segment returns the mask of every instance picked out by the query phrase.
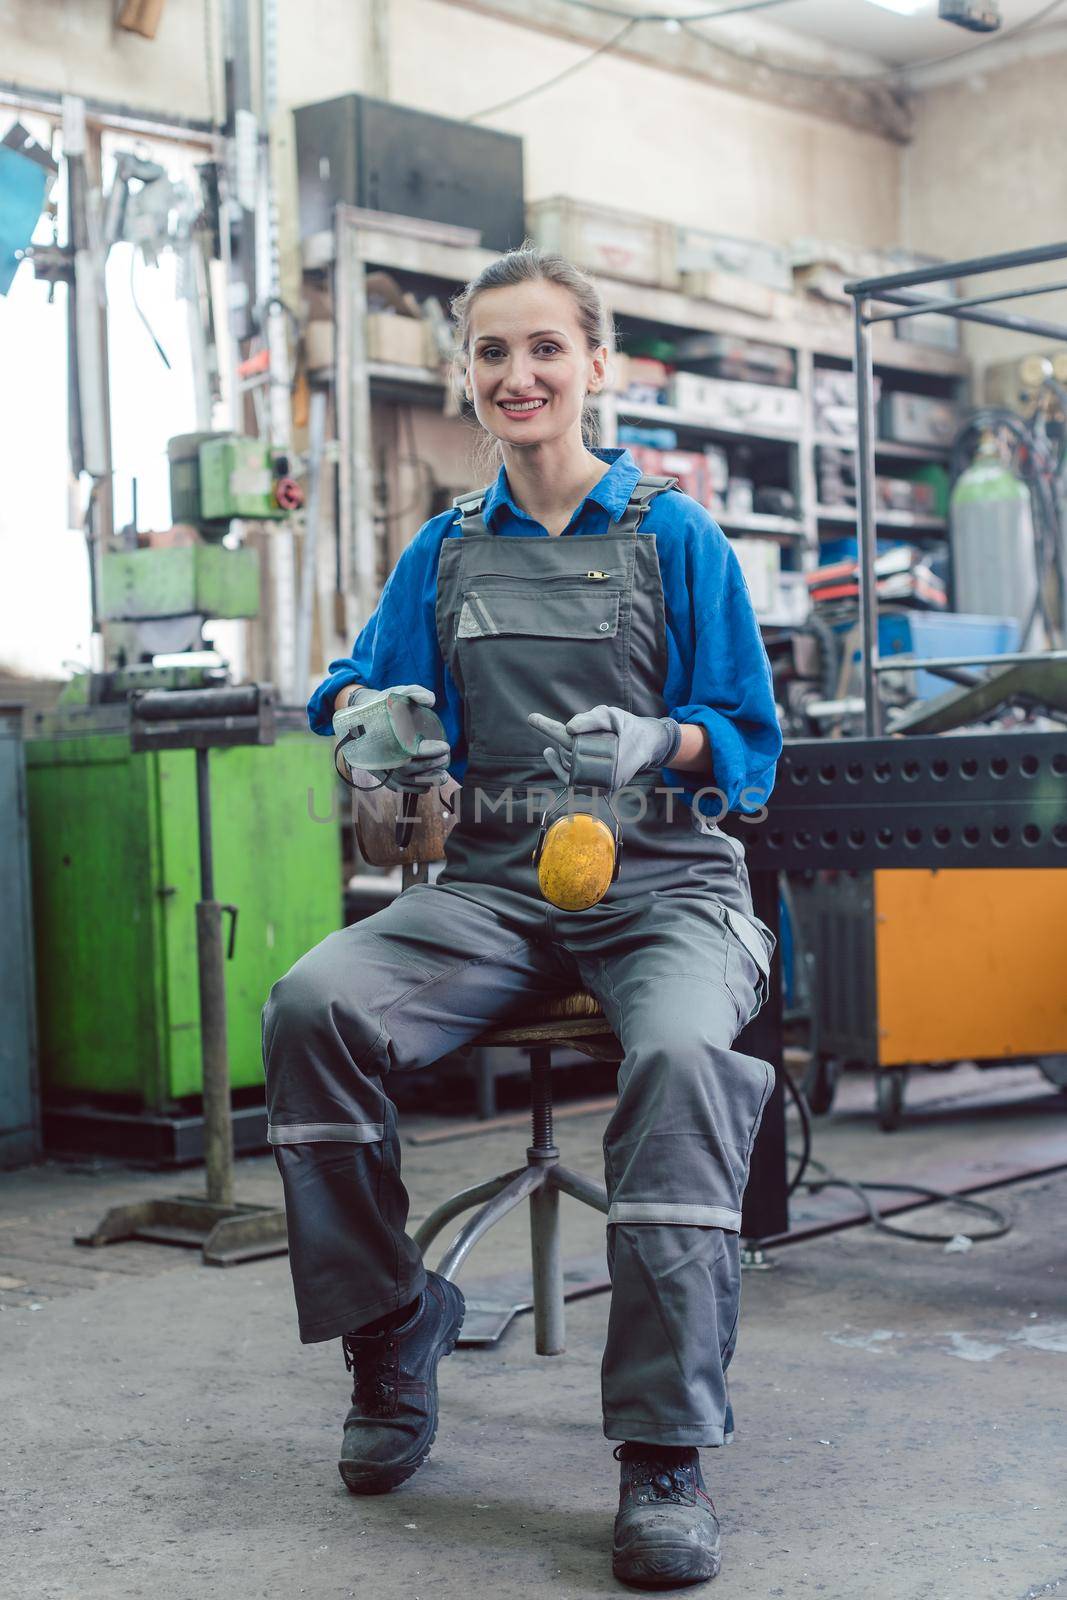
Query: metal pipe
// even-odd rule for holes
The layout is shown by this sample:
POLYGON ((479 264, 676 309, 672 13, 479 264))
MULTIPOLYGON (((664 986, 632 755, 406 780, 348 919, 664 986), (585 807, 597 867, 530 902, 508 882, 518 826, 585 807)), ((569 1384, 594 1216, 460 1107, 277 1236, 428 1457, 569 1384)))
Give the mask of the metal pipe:
MULTIPOLYGON (((210 791, 209 754, 207 749, 196 749, 197 800, 201 897, 202 902, 214 902, 213 862, 210 791)), ((221 961, 221 932, 219 937, 220 963, 221 961)))
MULTIPOLYGON (((226 1030, 225 973, 222 934, 222 906, 205 892, 196 909, 205 1159, 208 1201, 228 1206, 233 1204, 233 1142, 230 1083, 226 1030)), ((201 873, 204 873, 204 830, 201 822, 201 873)), ((197 751, 199 776, 201 756, 206 769, 206 752, 197 751)), ((208 855, 210 873, 210 844, 208 855)))
POLYGON ((882 288, 904 288, 943 280, 947 277, 963 277, 1067 258, 1067 241, 1026 250, 970 259, 847 283, 844 287, 846 293, 860 298, 877 297, 882 288))
MULTIPOLYGON (((150 110, 82 95, 86 109, 87 120, 107 128, 144 135, 154 140, 163 140, 213 149, 217 148, 218 142, 211 124, 195 118, 185 118, 174 113, 158 114, 150 110)), ((54 90, 37 88, 6 80, 0 82, 0 104, 35 112, 59 121, 62 114, 62 95, 54 90)))
POLYGON ((427 1247, 442 1229, 458 1215, 493 1198, 526 1170, 524 1166, 459 1192, 434 1209, 423 1221, 412 1237, 423 1256, 427 1247))
POLYGON ((578 1201, 605 1214, 609 1211, 609 1201, 605 1189, 585 1177, 559 1165, 555 1165, 551 1170, 550 1181, 554 1187, 578 1201))
POLYGON ((1000 655, 980 655, 923 659, 909 655, 901 654, 875 664, 873 670, 876 674, 902 668, 918 668, 927 669, 963 667, 989 665, 1007 665, 1031 663, 1067 662, 1067 650, 1032 653, 1007 653, 1000 655))
POLYGON ((859 558, 858 567, 860 634, 862 658, 864 713, 864 732, 868 738, 881 733, 881 719, 875 674, 877 643, 876 535, 874 507, 875 498, 873 441, 876 434, 874 407, 873 369, 870 333, 865 323, 866 299, 857 298, 854 304, 855 361, 858 429, 856 470, 859 520, 859 558))
MULTIPOLYGON (((1031 334, 1039 337, 1067 340, 1067 328, 1061 325, 1012 313, 998 314, 975 309, 952 312, 957 321, 968 322, 1031 334)), ((896 304, 912 306, 916 309, 908 314, 914 314, 928 303, 909 291, 887 291, 875 297, 880 300, 896 304)))
POLYGON ((455 1237, 438 1264, 436 1271, 441 1276, 452 1280, 463 1261, 480 1238, 497 1222, 513 1210, 529 1195, 543 1184, 550 1169, 541 1167, 528 1167, 485 1204, 455 1237))
POLYGON ((553 1184, 547 1183, 530 1194, 530 1222, 535 1335, 535 1350, 538 1355, 548 1356, 562 1354, 565 1348, 565 1311, 558 1189, 553 1184))
POLYGON ((251 685, 188 690, 149 690, 139 695, 133 702, 132 714, 138 721, 181 721, 205 718, 218 719, 235 716, 257 716, 260 708, 259 685, 251 685))
POLYGON ((295 657, 295 692, 298 700, 306 696, 311 672, 311 644, 317 587, 318 540, 321 518, 323 472, 327 419, 327 392, 320 386, 313 390, 310 402, 309 428, 308 489, 296 624, 295 657))
MULTIPOLYGON (((1067 290, 1067 281, 1034 287, 1010 290, 965 298, 953 297, 932 301, 922 301, 918 299, 906 309, 871 315, 865 319, 868 325, 886 321, 895 321, 915 315, 933 313, 944 314, 963 309, 1042 295, 1067 290)), ((894 300, 903 302, 904 296, 894 296, 894 300)))

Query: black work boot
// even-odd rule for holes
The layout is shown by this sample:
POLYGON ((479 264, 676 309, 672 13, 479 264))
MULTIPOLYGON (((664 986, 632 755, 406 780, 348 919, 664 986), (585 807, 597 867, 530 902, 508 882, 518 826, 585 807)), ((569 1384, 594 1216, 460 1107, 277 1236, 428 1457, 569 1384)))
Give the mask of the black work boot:
POLYGON ((365 1334, 358 1330, 342 1336, 346 1367, 353 1372, 352 1406, 345 1419, 339 1471, 348 1489, 354 1494, 377 1494, 389 1491, 411 1477, 427 1457, 436 1435, 438 1419, 437 1365, 441 1357, 453 1351, 464 1319, 465 1303, 460 1289, 429 1270, 425 1287, 412 1315, 404 1323, 383 1333, 365 1334))
POLYGON ((697 1449, 626 1442, 613 1452, 621 1464, 620 1505, 614 1528, 613 1573, 619 1579, 635 1587, 655 1589, 702 1583, 715 1577, 720 1567, 719 1525, 713 1502, 705 1490, 697 1449))

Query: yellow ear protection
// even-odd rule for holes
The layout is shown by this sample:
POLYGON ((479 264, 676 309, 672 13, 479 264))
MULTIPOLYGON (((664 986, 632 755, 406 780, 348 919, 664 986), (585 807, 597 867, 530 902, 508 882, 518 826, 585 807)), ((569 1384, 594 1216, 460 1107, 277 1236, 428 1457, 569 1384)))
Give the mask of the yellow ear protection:
POLYGON ((614 765, 616 734, 595 732, 575 736, 571 753, 570 783, 542 815, 539 837, 532 858, 543 898, 563 911, 581 911, 598 903, 618 877, 621 863, 622 835, 618 819, 609 801, 607 784, 614 765), (610 826, 598 812, 600 806, 612 817, 610 826), (579 796, 577 789, 590 791, 579 796))

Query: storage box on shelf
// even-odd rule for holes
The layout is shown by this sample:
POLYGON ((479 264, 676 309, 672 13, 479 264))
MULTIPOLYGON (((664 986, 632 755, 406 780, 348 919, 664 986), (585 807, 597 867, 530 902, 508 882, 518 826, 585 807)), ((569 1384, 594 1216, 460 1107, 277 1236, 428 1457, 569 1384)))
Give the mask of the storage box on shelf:
POLYGON ((293 117, 298 177, 299 225, 302 240, 332 230, 337 203, 474 229, 487 248, 500 251, 520 245, 524 233, 523 142, 517 135, 351 92, 331 100, 294 108, 293 117), (472 183, 470 173, 477 172, 479 181, 472 183))
MULTIPOLYGON (((815 365, 812 377, 812 408, 814 429, 817 434, 855 441, 858 427, 857 397, 855 377, 851 371, 815 365)), ((873 382, 876 404, 881 394, 881 379, 875 375, 873 382)))
POLYGON ((393 313, 369 313, 365 320, 367 358, 371 361, 423 368, 431 366, 437 355, 429 328, 421 318, 403 316, 393 313))
POLYGON ((717 422, 733 428, 748 426, 758 433, 761 428, 770 428, 779 433, 799 432, 803 421, 803 403, 800 391, 771 385, 749 383, 728 379, 709 378, 688 372, 677 371, 673 375, 669 391, 670 402, 676 410, 713 423, 717 422))
POLYGON ((757 616, 773 614, 780 609, 779 587, 782 569, 781 548, 775 541, 746 538, 737 538, 730 541, 743 571, 757 616))
POLYGON ((796 387, 796 353, 788 347, 725 334, 699 333, 684 336, 674 342, 673 363, 681 369, 705 376, 790 388, 796 387))
MULTIPOLYGON (((846 244, 808 239, 795 241, 792 247, 795 286, 810 295, 851 310, 852 300, 845 290, 846 282, 882 276, 937 264, 937 258, 899 249, 884 251, 860 250, 846 244)), ((895 337, 916 344, 954 352, 960 350, 960 328, 955 318, 945 315, 929 314, 921 317, 898 320, 892 326, 895 337)), ((929 301, 956 298, 960 286, 952 279, 922 285, 921 294, 929 301)))
POLYGON ((879 429, 887 440, 903 444, 950 447, 959 427, 959 411, 953 401, 895 390, 883 393, 879 405, 879 429))
POLYGON ((792 306, 791 296, 787 293, 751 279, 720 271, 682 271, 681 276, 681 287, 687 295, 767 319, 788 316, 792 306))
POLYGON ((555 196, 527 205, 527 228, 539 247, 559 254, 594 273, 669 288, 679 285, 674 227, 669 223, 563 196, 555 196))
POLYGON ((677 264, 680 272, 690 274, 717 274, 755 283, 777 290, 788 292, 793 288, 790 255, 784 248, 760 241, 753 241, 694 228, 681 227, 677 231, 677 264))

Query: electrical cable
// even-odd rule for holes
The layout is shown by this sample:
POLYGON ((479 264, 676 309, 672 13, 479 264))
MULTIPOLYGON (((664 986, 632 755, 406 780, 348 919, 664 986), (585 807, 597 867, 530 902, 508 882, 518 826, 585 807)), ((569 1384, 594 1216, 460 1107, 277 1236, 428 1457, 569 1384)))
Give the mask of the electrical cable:
POLYGON ((988 1203, 975 1200, 958 1193, 941 1191, 922 1185, 872 1181, 862 1182, 840 1177, 811 1155, 811 1128, 810 1111, 801 1093, 788 1073, 783 1072, 784 1081, 798 1111, 804 1136, 804 1148, 798 1157, 791 1151, 787 1153, 799 1161, 798 1168, 788 1186, 787 1196, 802 1186, 813 1195, 828 1187, 843 1187, 855 1194, 867 1212, 870 1222, 880 1231, 911 1241, 943 1245, 953 1243, 959 1234, 936 1234, 907 1229, 888 1222, 868 1194, 867 1190, 888 1191, 918 1195, 934 1203, 951 1205, 991 1219, 994 1227, 982 1233, 965 1235, 973 1245, 1005 1236, 1013 1227, 1004 1214, 988 1203), (806 1180, 804 1175, 809 1167, 824 1176, 806 1180))
POLYGON ((464 122, 476 122, 510 108, 549 89, 590 64, 599 57, 615 49, 638 25, 637 19, 629 22, 608 40, 559 73, 537 85, 506 100, 463 118, 464 122))
POLYGON ((712 8, 700 13, 688 13, 683 16, 664 12, 630 13, 602 3, 598 0, 564 0, 575 8, 623 19, 632 17, 634 21, 661 24, 718 20, 723 17, 751 11, 769 9, 787 3, 798 3, 798 0, 745 0, 741 3, 728 6, 712 8))
POLYGON ((142 308, 137 296, 135 281, 135 268, 137 257, 137 251, 135 246, 131 251, 130 268, 130 292, 133 305, 137 314, 149 335, 165 367, 168 371, 172 370, 172 366, 164 348, 155 333, 147 316, 142 308))
POLYGON ((568 0, 573 4, 590 11, 626 20, 619 32, 552 77, 506 100, 464 118, 464 122, 476 122, 510 108, 551 88, 589 65, 599 57, 615 50, 637 26, 647 23, 674 24, 684 26, 686 20, 717 20, 723 17, 768 9, 787 4, 797 4, 800 0, 747 0, 743 3, 694 15, 687 19, 661 12, 628 14, 613 7, 599 4, 594 0, 568 0))
POLYGON ((746 65, 790 77, 830 83, 880 84, 902 87, 907 74, 920 69, 953 61, 989 48, 1036 26, 1062 7, 1067 0, 1053 0, 1027 20, 982 41, 959 50, 870 73, 845 73, 803 68, 759 59, 749 52, 729 46, 697 29, 693 24, 799 3, 799 0, 749 0, 745 3, 682 16, 665 12, 627 13, 594 0, 565 0, 571 6, 601 15, 627 19, 619 32, 552 77, 505 100, 462 119, 469 124, 510 109, 550 89, 581 70, 600 57, 616 49, 637 26, 650 23, 674 25, 723 54, 746 65))
POLYGON ((798 1167, 787 1187, 787 1200, 794 1193, 804 1179, 804 1175, 811 1161, 812 1151, 812 1133, 810 1109, 788 1073, 783 1070, 783 1077, 796 1107, 801 1124, 803 1148, 800 1154, 798 1167))

